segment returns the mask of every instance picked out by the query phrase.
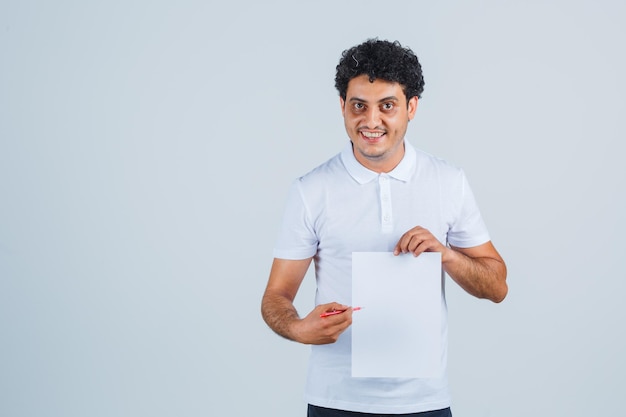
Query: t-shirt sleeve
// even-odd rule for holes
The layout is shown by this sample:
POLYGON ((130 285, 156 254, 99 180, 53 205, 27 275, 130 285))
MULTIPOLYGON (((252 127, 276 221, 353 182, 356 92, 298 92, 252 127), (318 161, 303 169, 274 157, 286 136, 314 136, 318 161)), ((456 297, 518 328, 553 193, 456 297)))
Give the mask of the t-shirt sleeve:
POLYGON ((455 219, 448 232, 448 243, 454 246, 462 248, 467 248, 481 245, 489 241, 490 237, 488 231, 480 213, 478 206, 465 174, 462 170, 459 179, 457 180, 458 194, 460 198, 455 219))
POLYGON ((288 194, 282 221, 274 249, 274 258, 296 260, 311 258, 317 252, 318 240, 314 228, 310 210, 305 201, 300 180, 298 179, 291 184, 288 194))

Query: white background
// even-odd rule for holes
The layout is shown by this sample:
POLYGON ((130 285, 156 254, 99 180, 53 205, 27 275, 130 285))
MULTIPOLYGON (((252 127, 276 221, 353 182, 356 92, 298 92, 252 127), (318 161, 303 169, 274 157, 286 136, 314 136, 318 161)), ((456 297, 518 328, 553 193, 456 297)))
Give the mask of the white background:
MULTIPOLYGON (((455 416, 618 415, 626 378, 624 320, 625 277, 623 249, 626 169, 623 164, 626 60, 624 53, 626 6, 619 0, 323 1, 309 2, 15 1, 0 1, 0 416, 304 416, 302 394, 308 348, 279 338, 264 325, 258 310, 289 182, 340 151, 346 140, 334 83, 334 69, 343 50, 370 37, 400 41, 419 54, 427 85, 408 136, 412 144, 465 168, 495 244, 509 265, 510 296, 500 305, 473 299, 449 281, 450 341, 449 370, 455 416)), ((314 286, 310 275, 297 301, 303 312, 312 306, 314 286)))

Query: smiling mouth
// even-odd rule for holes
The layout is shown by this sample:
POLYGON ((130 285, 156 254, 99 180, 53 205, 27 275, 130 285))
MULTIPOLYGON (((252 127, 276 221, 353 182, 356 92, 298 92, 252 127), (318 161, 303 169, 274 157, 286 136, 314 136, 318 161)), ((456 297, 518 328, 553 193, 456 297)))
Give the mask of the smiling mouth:
POLYGON ((364 130, 360 131, 361 135, 367 140, 375 140, 380 138, 385 135, 385 132, 383 132, 377 131, 379 132, 363 131, 364 130))

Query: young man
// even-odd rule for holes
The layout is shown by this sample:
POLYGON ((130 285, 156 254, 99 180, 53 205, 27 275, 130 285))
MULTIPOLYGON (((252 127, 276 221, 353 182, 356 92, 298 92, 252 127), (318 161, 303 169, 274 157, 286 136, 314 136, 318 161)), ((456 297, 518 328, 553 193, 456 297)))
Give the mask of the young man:
POLYGON ((441 356, 441 374, 435 378, 351 378, 351 253, 357 251, 392 252, 397 256, 417 256, 424 252, 441 252, 442 270, 471 295, 501 302, 507 294, 505 263, 492 244, 463 171, 439 159, 413 148, 405 139, 408 123, 414 117, 424 84, 420 62, 412 51, 398 43, 372 39, 343 52, 336 73, 335 84, 339 92, 341 109, 350 143, 337 155, 293 183, 289 192, 282 226, 274 252, 275 256, 262 303, 262 314, 268 325, 278 334, 293 341, 312 345, 305 397, 309 404, 309 417, 396 414, 427 416, 451 416, 446 373, 447 333, 445 295, 441 296, 443 350, 441 356), (302 319, 292 303, 313 258, 315 262, 317 284, 316 307, 302 319), (322 313, 338 310, 343 313, 321 318, 322 313))

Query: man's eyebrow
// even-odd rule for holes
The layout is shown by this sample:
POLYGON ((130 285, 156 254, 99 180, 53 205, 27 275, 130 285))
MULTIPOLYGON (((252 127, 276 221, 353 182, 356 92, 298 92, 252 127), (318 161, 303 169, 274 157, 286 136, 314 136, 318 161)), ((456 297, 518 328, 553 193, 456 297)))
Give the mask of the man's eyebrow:
MULTIPOLYGON (((378 103, 381 103, 389 101, 399 101, 399 99, 395 96, 387 96, 389 97, 385 97, 379 100, 378 103)), ((367 101, 358 97, 351 97, 348 101, 352 102, 356 102, 367 103, 367 101)))

